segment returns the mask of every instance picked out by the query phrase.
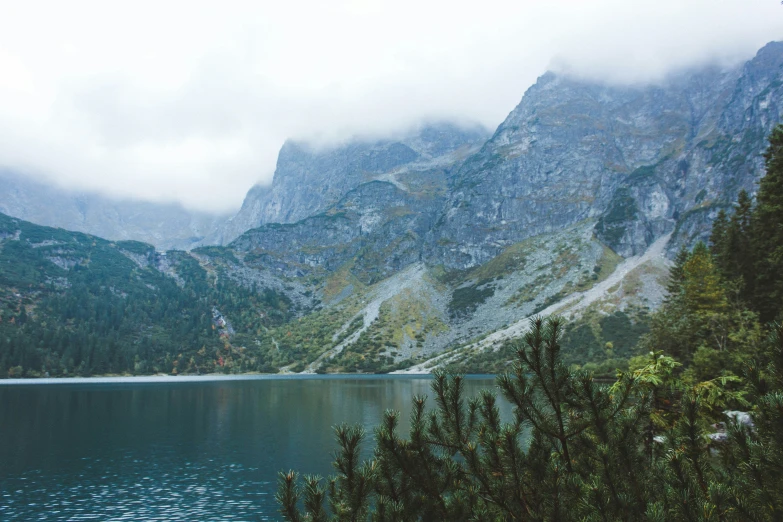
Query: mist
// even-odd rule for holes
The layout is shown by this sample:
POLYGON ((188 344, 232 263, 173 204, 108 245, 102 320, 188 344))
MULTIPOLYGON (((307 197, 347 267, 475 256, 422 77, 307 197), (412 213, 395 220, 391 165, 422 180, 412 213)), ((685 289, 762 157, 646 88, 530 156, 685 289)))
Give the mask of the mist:
POLYGON ((783 8, 777 0, 662 0, 642 3, 617 0, 460 1, 367 1, 211 2, 142 0, 124 4, 94 1, 51 2, 30 0, 6 6, 0 22, 0 166, 59 187, 94 191, 117 197, 181 203, 189 208, 221 213, 238 208, 251 185, 271 182, 278 150, 288 137, 325 146, 356 137, 374 138, 403 133, 422 122, 446 120, 495 128, 541 74, 549 70, 594 81, 627 84, 661 82, 671 73, 712 63, 728 67, 748 59, 767 42, 783 38, 783 8))

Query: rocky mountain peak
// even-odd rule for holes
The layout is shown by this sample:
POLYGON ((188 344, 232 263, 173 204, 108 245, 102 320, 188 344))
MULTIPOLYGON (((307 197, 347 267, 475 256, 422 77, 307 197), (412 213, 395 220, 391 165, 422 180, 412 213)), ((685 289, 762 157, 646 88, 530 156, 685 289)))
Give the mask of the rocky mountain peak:
POLYGON ((281 149, 272 183, 269 187, 256 186, 249 192, 240 211, 228 225, 222 239, 226 244, 247 230, 266 223, 293 223, 315 215, 335 204, 350 191, 363 184, 374 180, 387 181, 403 188, 405 184, 396 177, 411 172, 422 172, 455 164, 477 148, 488 136, 488 132, 480 127, 462 128, 449 122, 421 126, 413 132, 396 139, 374 140, 355 140, 338 146, 318 148, 299 141, 287 140, 281 149))
POLYGON ((771 127, 783 118, 780 64, 783 60, 783 44, 769 44, 747 64, 725 70, 713 66, 678 74, 660 85, 630 86, 599 84, 548 72, 539 78, 482 149, 463 164, 456 175, 444 216, 433 232, 433 256, 451 267, 464 268, 484 263, 511 244, 588 219, 599 219, 595 234, 624 257, 642 252, 660 235, 677 228, 672 245, 690 242, 706 233, 711 215, 734 198, 741 188, 751 189, 762 174, 760 159, 771 127))

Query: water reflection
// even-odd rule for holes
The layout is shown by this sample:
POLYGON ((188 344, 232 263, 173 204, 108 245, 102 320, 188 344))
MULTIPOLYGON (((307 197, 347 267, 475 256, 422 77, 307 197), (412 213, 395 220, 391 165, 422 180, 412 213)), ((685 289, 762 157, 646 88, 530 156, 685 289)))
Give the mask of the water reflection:
MULTIPOLYGON (((387 408, 402 411, 400 429, 407 434, 411 397, 416 394, 431 395, 429 378, 385 377, 186 382, 0 386, 0 520, 278 520, 274 495, 277 470, 297 469, 309 473, 331 474, 330 455, 336 448, 331 427, 344 422, 376 426, 387 408)), ((466 389, 470 395, 494 386, 492 379, 468 379, 466 389)), ((508 404, 500 405, 505 417, 511 413, 508 404)))

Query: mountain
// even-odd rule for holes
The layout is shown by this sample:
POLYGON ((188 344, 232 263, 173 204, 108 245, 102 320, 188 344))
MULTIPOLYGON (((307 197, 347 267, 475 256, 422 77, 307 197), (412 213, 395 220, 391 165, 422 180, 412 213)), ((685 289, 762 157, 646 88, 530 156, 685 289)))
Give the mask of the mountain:
POLYGON ((550 73, 541 77, 478 153, 467 160, 456 175, 442 220, 432 233, 433 256, 449 266, 461 268, 486 262, 508 245, 542 233, 551 232, 587 219, 597 219, 596 235, 624 257, 643 252, 657 237, 677 229, 670 248, 704 237, 718 208, 732 204, 741 188, 753 193, 763 169, 761 154, 766 147, 766 137, 783 116, 783 43, 770 43, 745 65, 727 70, 712 68, 678 74, 659 86, 627 87, 589 83, 550 73))
POLYGON ((294 223, 324 211, 339 202, 347 193, 360 185, 374 180, 391 182, 399 186, 413 184, 432 191, 445 189, 442 182, 443 173, 452 168, 477 149, 490 135, 484 128, 476 126, 465 128, 449 123, 423 125, 400 138, 375 141, 355 140, 341 146, 320 149, 301 142, 287 141, 280 151, 275 172, 271 186, 257 185, 249 191, 240 210, 223 229, 220 241, 226 244, 248 230, 267 223, 294 223))
MULTIPOLYGON (((255 187, 229 226, 239 225, 225 239, 257 222, 293 224, 312 246, 336 241, 353 246, 345 251, 348 258, 360 250, 359 237, 365 246, 375 242, 370 231, 359 232, 358 215, 376 222, 386 210, 384 199, 350 202, 355 223, 344 225, 353 232, 338 241, 332 226, 322 227, 323 215, 344 215, 347 194, 372 181, 384 181, 416 199, 415 213, 426 213, 433 226, 427 231, 418 226, 408 229, 417 239, 422 259, 453 269, 467 269, 487 262, 515 243, 546 233, 553 233, 586 220, 595 220, 595 235, 623 257, 642 253, 660 236, 674 231, 669 251, 704 238, 718 209, 730 206, 742 188, 752 193, 763 171, 762 155, 769 132, 783 117, 783 43, 772 42, 744 65, 726 69, 712 67, 680 73, 655 86, 619 86, 588 82, 549 72, 541 77, 493 134, 474 154, 456 158, 454 152, 474 148, 481 134, 454 135, 447 146, 438 146, 426 154, 422 148, 401 142, 357 143, 316 153, 305 145, 288 142, 281 151, 272 187, 255 187)), ((258 244, 271 256, 292 250, 288 237, 263 227, 238 241, 241 248, 253 250, 253 237, 267 236, 258 244)), ((398 213, 407 206, 396 201, 392 205, 398 213)), ((322 259, 333 264, 331 253, 322 259)))
POLYGON ((180 205, 116 199, 89 192, 74 192, 33 181, 9 171, 0 171, 0 212, 38 224, 82 232, 114 240, 134 240, 149 243, 160 249, 188 249, 199 245, 221 228, 228 217, 187 210, 180 205))
MULTIPOLYGON (((677 74, 659 85, 621 86, 588 82, 552 73, 542 76, 487 142, 473 154, 444 171, 434 192, 394 180, 352 178, 351 184, 361 182, 323 210, 324 198, 316 206, 279 205, 311 216, 292 223, 263 225, 240 236, 229 246, 253 267, 271 266, 288 277, 311 280, 326 306, 341 306, 346 296, 361 296, 368 304, 354 312, 365 318, 354 345, 366 334, 376 339, 396 337, 393 361, 400 362, 402 355, 427 358, 450 346, 474 346, 470 340, 499 330, 518 333, 513 324, 539 310, 566 312, 555 305, 576 291, 593 293, 578 314, 588 315, 617 310, 626 322, 611 335, 643 320, 644 312, 660 304, 667 271, 665 260, 649 253, 661 248, 661 237, 668 253, 706 237, 717 210, 731 206, 741 188, 753 193, 762 173, 766 136, 783 117, 781 82, 783 43, 770 43, 746 64, 726 69, 711 67, 677 74), (385 305, 395 319, 373 334, 383 315, 374 309, 385 305), (625 282, 615 289, 600 286, 622 268, 625 282), (622 259, 645 255, 643 264, 623 264, 622 259), (391 281, 405 290, 389 291, 384 282, 391 281), (401 341, 393 329, 407 330, 401 341), (373 294, 385 297, 379 304, 373 294), (403 310, 417 310, 411 317, 403 310)), ((307 169, 277 169, 278 186, 301 187, 316 186, 307 169)), ((310 195, 302 198, 291 188, 289 201, 314 201, 310 195)), ((329 359, 339 365, 346 357, 342 348, 329 359)), ((349 164, 358 160, 346 149, 340 149, 349 164)))
MULTIPOLYGON (((399 139, 353 142, 325 149, 290 141, 282 147, 272 186, 251 189, 239 214, 201 242, 225 244, 158 254, 140 243, 134 247, 47 229, 7 220, 0 244, 0 273, 6 306, 17 326, 1 323, 12 332, 19 324, 56 325, 66 333, 77 327, 58 302, 74 303, 88 295, 107 305, 95 307, 92 341, 115 335, 111 310, 132 295, 140 322, 179 331, 190 323, 203 336, 180 345, 191 372, 218 365, 224 372, 251 368, 269 371, 427 371, 444 366, 463 370, 500 369, 510 357, 504 343, 523 334, 532 314, 559 314, 572 320, 566 343, 567 359, 575 365, 630 357, 652 311, 662 303, 672 251, 706 237, 717 211, 731 206, 742 188, 754 193, 764 169, 762 156, 770 130, 783 120, 783 43, 770 43, 744 65, 728 68, 707 67, 678 73, 657 85, 633 86, 606 85, 552 73, 544 74, 492 135, 447 124, 427 126, 399 139), (118 273, 105 281, 83 280, 83 271, 99 270, 118 273), (206 343, 208 357, 194 355, 192 342, 206 343), (202 330, 214 327, 225 352, 202 330), (182 319, 166 313, 188 301, 182 319), (162 308, 146 308, 157 301, 162 308)), ((160 351, 139 357, 161 371, 182 370, 160 351)), ((148 339, 128 321, 120 345, 134 351, 132 339, 148 339)), ((25 325, 24 336, 5 339, 37 339, 38 329, 25 325)), ((111 368, 129 372, 127 358, 111 368)))

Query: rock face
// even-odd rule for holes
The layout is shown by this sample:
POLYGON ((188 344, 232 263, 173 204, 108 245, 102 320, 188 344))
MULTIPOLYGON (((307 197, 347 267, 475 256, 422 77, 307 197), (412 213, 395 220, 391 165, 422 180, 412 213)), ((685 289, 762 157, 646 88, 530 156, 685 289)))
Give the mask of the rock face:
POLYGON ((272 186, 256 186, 250 190, 239 212, 225 227, 220 241, 227 243, 249 229, 268 223, 294 223, 324 211, 337 203, 350 191, 362 184, 375 180, 387 181, 402 186, 400 180, 457 164, 485 141, 490 134, 482 127, 464 128, 445 123, 425 126, 402 139, 371 142, 358 141, 326 150, 318 150, 306 144, 292 141, 286 141, 279 154, 272 186))
POLYGON ((659 236, 677 227, 673 246, 705 236, 716 208, 730 204, 742 188, 753 192, 764 167, 761 154, 766 147, 766 137, 783 116, 783 43, 770 43, 744 66, 728 70, 709 69, 676 76, 660 86, 622 87, 591 84, 548 73, 541 77, 478 153, 467 160, 456 175, 443 217, 432 233, 432 255, 450 267, 463 268, 486 262, 508 245, 534 235, 551 232, 588 218, 598 219, 596 234, 622 256, 639 254, 659 236))
POLYGON ((371 181, 353 189, 328 211, 292 224, 270 223, 247 232, 229 246, 245 253, 245 263, 251 266, 272 267, 289 277, 328 273, 350 262, 354 273, 364 283, 371 284, 392 274, 421 259, 425 234, 432 226, 440 206, 438 196, 411 192, 388 181, 371 181))
POLYGON ((161 204, 146 202, 116 200, 96 194, 69 192, 31 181, 9 172, 0 172, 0 212, 11 216, 42 225, 57 227, 87 233, 111 240, 136 240, 151 244, 160 250, 171 249, 189 249, 200 244, 206 237, 214 234, 226 222, 227 217, 189 211, 176 204, 161 204))

